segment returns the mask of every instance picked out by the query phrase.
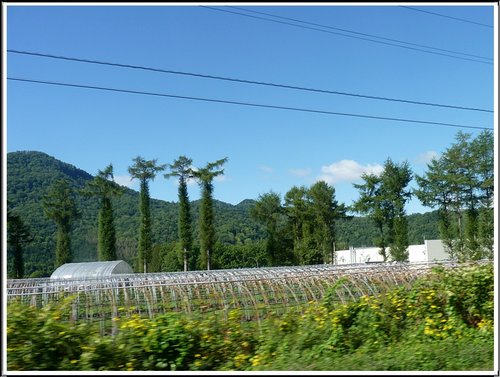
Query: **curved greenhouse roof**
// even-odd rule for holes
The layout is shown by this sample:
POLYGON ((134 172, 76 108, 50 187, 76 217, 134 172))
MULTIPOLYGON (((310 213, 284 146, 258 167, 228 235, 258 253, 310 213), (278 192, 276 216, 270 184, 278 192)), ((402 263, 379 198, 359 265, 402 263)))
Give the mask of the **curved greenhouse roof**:
POLYGON ((129 264, 121 260, 115 261, 86 262, 78 263, 67 263, 57 268, 52 274, 50 278, 53 279, 63 279, 86 278, 90 278, 105 277, 118 274, 131 274, 133 271, 129 264))

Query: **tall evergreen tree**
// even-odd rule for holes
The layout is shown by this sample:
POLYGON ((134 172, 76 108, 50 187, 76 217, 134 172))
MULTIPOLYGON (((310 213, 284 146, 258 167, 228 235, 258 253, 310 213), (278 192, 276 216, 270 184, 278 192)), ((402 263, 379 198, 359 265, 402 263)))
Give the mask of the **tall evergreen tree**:
POLYGON ((164 170, 166 165, 157 165, 157 159, 150 160, 146 160, 140 156, 135 157, 133 160, 134 164, 127 169, 133 180, 134 179, 138 179, 140 183, 140 199, 139 197, 140 218, 139 239, 138 248, 137 265, 136 267, 138 272, 148 272, 148 266, 151 261, 152 252, 151 217, 149 187, 149 181, 154 179, 157 173, 164 170))
POLYGON ((266 228, 267 236, 266 249, 266 253, 269 257, 272 266, 276 266, 280 264, 280 247, 278 227, 280 221, 280 217, 283 213, 283 209, 281 205, 281 199, 278 193, 271 192, 259 195, 257 202, 255 204, 251 209, 250 215, 256 220, 264 224, 266 228))
POLYGON ((200 267, 209 270, 211 269, 211 252, 213 255, 216 241, 213 204, 213 185, 212 183, 214 178, 224 173, 224 169, 219 169, 228 161, 227 157, 208 164, 204 167, 193 171, 193 175, 199 182, 202 192, 201 199, 199 225, 200 247, 200 267))
POLYGON ((184 271, 187 271, 190 263, 190 257, 193 251, 193 240, 191 224, 192 222, 190 209, 190 205, 187 187, 187 180, 194 177, 193 170, 191 169, 192 159, 188 158, 185 156, 181 156, 172 163, 174 164, 169 164, 170 173, 164 175, 165 178, 178 177, 179 181, 178 191, 179 207, 178 231, 184 267, 184 271))
POLYGON ((24 278, 24 259, 23 252, 24 246, 33 240, 28 228, 18 214, 14 213, 12 209, 8 209, 7 214, 7 241, 10 248, 8 249, 12 254, 12 269, 10 275, 14 278, 24 278))
POLYGON ((72 258, 71 241, 70 234, 73 221, 80 215, 75 203, 74 194, 74 190, 71 188, 70 183, 67 179, 58 179, 51 187, 47 193, 43 196, 42 201, 45 213, 47 217, 55 222, 57 227, 56 242, 56 251, 55 266, 56 268, 63 264, 72 262, 72 258))
POLYGON ((113 181, 113 167, 111 163, 103 171, 99 170, 97 174, 92 181, 88 182, 81 193, 87 196, 94 196, 100 199, 100 206, 98 214, 98 261, 105 261, 116 260, 116 232, 114 224, 114 214, 112 204, 112 197, 120 195, 125 191, 113 181))

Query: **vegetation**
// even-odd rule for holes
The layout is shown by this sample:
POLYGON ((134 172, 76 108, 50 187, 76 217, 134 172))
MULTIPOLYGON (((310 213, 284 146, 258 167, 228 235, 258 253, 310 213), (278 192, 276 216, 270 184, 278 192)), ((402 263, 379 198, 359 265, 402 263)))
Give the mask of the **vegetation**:
POLYGON ((19 215, 15 213, 13 209, 8 208, 7 213, 7 238, 8 244, 11 250, 12 258, 12 269, 8 274, 10 278, 23 278, 24 274, 24 248, 26 244, 32 242, 33 238, 31 237, 29 229, 19 215))
POLYGON ((242 321, 242 314, 237 310, 229 311, 226 321, 215 313, 208 314, 194 313, 188 314, 170 313, 150 319, 134 315, 130 317, 118 315, 114 320, 119 331, 113 336, 101 336, 98 327, 90 323, 75 323, 71 321, 71 298, 54 306, 49 305, 40 310, 11 301, 7 308, 7 368, 11 371, 52 370, 80 370, 155 371, 190 370, 194 371, 223 370, 259 371, 266 370, 383 370, 423 371, 444 370, 474 370, 493 371, 494 331, 493 325, 494 291, 493 265, 491 263, 450 269, 438 268, 418 280, 410 287, 397 287, 377 296, 364 296, 348 304, 340 304, 330 299, 336 295, 326 294, 320 302, 312 302, 285 316, 273 315, 258 322, 242 321))
MULTIPOLYGON (((350 208, 336 201, 334 188, 321 181, 310 187, 293 187, 282 197, 277 193, 262 194, 256 200, 248 199, 234 206, 213 199, 212 176, 222 166, 208 165, 197 173, 209 173, 205 182, 198 176, 205 197, 191 203, 182 185, 178 203, 156 200, 141 200, 150 194, 143 189, 141 193, 122 187, 123 195, 110 197, 106 208, 113 210, 116 242, 116 257, 136 266, 136 271, 144 271, 144 261, 137 267, 139 243, 146 248, 147 271, 179 271, 185 269, 206 268, 210 251, 210 268, 230 268, 331 262, 334 251, 354 247, 380 246, 383 251, 389 245, 393 251, 392 259, 406 260, 406 244, 422 244, 425 239, 443 239, 452 255, 462 260, 491 257, 493 252, 493 134, 485 131, 475 138, 459 133, 456 141, 440 158, 430 162, 426 174, 415 177, 419 186, 414 192, 424 205, 436 209, 429 213, 406 215, 404 205, 410 193, 405 184, 411 175, 407 163, 398 165, 387 159, 382 176, 365 176, 365 182, 360 185, 361 197, 354 207, 363 217, 345 216, 350 208), (155 216, 143 217, 139 216, 141 208, 155 216), (142 222, 142 237, 136 237, 142 222), (138 202, 145 204, 137 207, 138 202)), ((70 190, 78 192, 96 178, 79 169, 40 152, 15 152, 7 154, 7 199, 30 230, 32 241, 23 245, 24 277, 49 276, 54 270, 57 225, 45 216, 42 201, 57 180, 66 179, 70 190)), ((78 195, 72 199, 82 216, 73 219, 69 230, 74 262, 97 261, 102 229, 113 229, 102 220, 96 224, 95 219, 101 217, 103 204, 91 197, 78 195)), ((178 176, 183 168, 174 161, 167 176, 178 176)), ((13 271, 13 248, 9 242, 8 255, 8 270, 13 271)))
POLYGON ((215 251, 216 235, 215 230, 213 204, 213 186, 212 182, 214 178, 224 173, 224 169, 219 169, 228 160, 227 157, 208 164, 204 167, 193 171, 193 175, 199 182, 202 192, 201 199, 199 223, 200 253, 200 257, 198 266, 202 269, 206 268, 207 270, 211 270, 211 260, 215 251))
POLYGON ((140 155, 133 159, 134 163, 128 170, 132 178, 140 180, 140 199, 139 203, 140 213, 139 239, 138 246, 137 262, 136 267, 137 272, 151 272, 148 267, 151 262, 153 249, 152 242, 150 201, 149 188, 149 181, 154 179, 157 173, 165 169, 165 165, 157 165, 157 159, 145 160, 140 155))
POLYGON ((433 159, 428 165, 424 175, 415 177, 419 187, 414 194, 421 200, 423 204, 432 208, 438 208, 440 218, 439 223, 440 235, 450 254, 460 260, 472 260, 493 257, 493 203, 494 181, 493 132, 484 130, 477 138, 471 140, 471 135, 459 132, 456 137, 456 142, 444 152, 440 158, 433 159))
POLYGON ((96 177, 87 183, 82 193, 84 195, 97 197, 100 202, 100 206, 98 214, 98 238, 97 247, 98 259, 101 261, 111 261, 117 259, 116 248, 116 232, 114 222, 114 214, 112 204, 112 197, 123 194, 123 190, 120 186, 113 182, 113 167, 111 163, 103 171, 99 171, 96 177))
POLYGON ((405 204, 409 200, 411 195, 410 191, 406 189, 412 177, 412 173, 407 161, 399 165, 395 164, 389 157, 384 164, 384 171, 378 176, 374 174, 363 174, 362 178, 365 182, 362 184, 354 184, 354 187, 358 189, 360 193, 360 197, 353 205, 353 211, 367 215, 374 223, 379 231, 379 235, 374 241, 379 248, 385 262, 389 257, 386 251, 386 247, 390 247, 391 253, 391 259, 397 261, 408 261, 408 253, 407 249, 409 244, 408 235, 408 227, 405 209, 405 204))
POLYGON ((59 179, 53 184, 50 191, 42 198, 44 210, 47 217, 55 222, 57 226, 56 241, 56 249, 55 266, 56 268, 66 263, 72 262, 72 256, 70 232, 74 219, 80 215, 76 205, 74 197, 74 192, 70 186, 70 182, 65 179, 59 179))
MULTIPOLYGON (((171 172, 165 175, 166 178, 175 177, 179 178, 178 196, 179 202, 179 206, 178 229, 180 246, 182 251, 183 267, 184 271, 188 271, 189 262, 195 259, 192 257, 193 249, 192 220, 191 215, 190 205, 187 187, 187 180, 195 177, 191 168, 192 159, 188 158, 185 156, 180 156, 173 164, 169 164, 169 168, 171 172)), ((194 267, 192 261, 190 267, 194 267)))

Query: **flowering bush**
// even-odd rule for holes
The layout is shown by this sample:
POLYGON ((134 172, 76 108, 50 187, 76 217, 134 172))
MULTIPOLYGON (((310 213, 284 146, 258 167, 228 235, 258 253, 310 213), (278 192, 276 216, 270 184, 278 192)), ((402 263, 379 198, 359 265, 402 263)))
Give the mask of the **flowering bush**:
POLYGON ((230 310, 222 319, 223 313, 169 313, 150 319, 135 315, 113 318, 117 331, 116 335, 101 336, 97 327, 84 323, 77 324, 71 321, 71 297, 58 305, 49 305, 40 310, 13 302, 8 304, 7 329, 7 370, 290 370, 328 370, 369 369, 374 370, 493 369, 493 266, 489 264, 450 270, 437 269, 414 284, 412 288, 398 287, 377 296, 366 296, 347 304, 331 302, 336 296, 331 290, 322 302, 311 302, 299 310, 281 316, 275 315, 259 322, 247 322, 240 310, 230 310))

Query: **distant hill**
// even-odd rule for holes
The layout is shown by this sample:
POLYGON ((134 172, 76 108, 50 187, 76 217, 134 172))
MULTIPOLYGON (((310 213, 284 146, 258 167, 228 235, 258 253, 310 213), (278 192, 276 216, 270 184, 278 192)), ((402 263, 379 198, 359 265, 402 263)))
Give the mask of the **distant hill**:
MULTIPOLYGON (((26 276, 49 276, 54 269, 55 225, 44 216, 41 197, 47 192, 55 180, 62 178, 68 178, 75 189, 82 189, 86 182, 92 179, 92 175, 74 166, 58 160, 44 153, 35 151, 22 151, 7 153, 7 197, 9 208, 14 208, 29 227, 34 240, 25 250, 25 266, 26 276)), ((216 230, 219 242, 230 244, 242 244, 247 242, 265 239, 265 229, 249 217, 249 210, 255 204, 255 200, 246 199, 236 205, 215 201, 216 230)), ((118 257, 131 263, 137 249, 138 207, 139 192, 126 188, 123 196, 114 199, 114 205, 117 234, 117 247, 118 257)), ((81 212, 81 218, 76 221, 72 234, 72 242, 75 262, 97 260, 97 222, 98 200, 77 195, 77 205, 81 212)), ((151 203, 153 222, 153 243, 158 244, 170 243, 177 239, 178 203, 153 199, 151 203)), ((370 246, 377 231, 368 219, 358 217, 348 221, 339 222, 337 226, 339 245, 370 246)), ((437 213, 409 215, 410 243, 422 243, 424 235, 427 239, 437 238, 437 213)), ((193 201, 192 208, 194 238, 197 239, 197 225, 199 206, 199 201, 193 201)))

